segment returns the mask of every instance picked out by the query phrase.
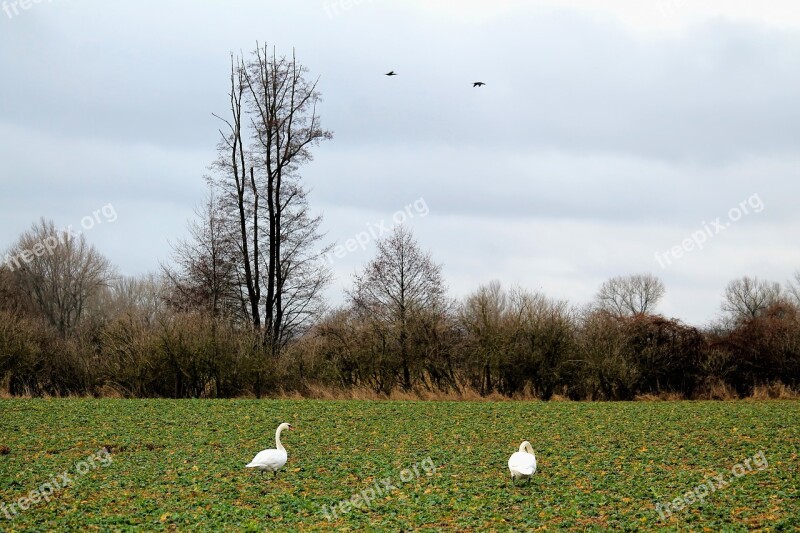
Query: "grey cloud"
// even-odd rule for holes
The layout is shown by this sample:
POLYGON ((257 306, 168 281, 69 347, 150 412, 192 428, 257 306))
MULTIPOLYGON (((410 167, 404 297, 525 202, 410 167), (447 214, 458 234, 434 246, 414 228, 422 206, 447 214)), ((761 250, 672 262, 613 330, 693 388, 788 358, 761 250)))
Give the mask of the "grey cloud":
MULTIPOLYGON (((104 2, 59 0, 40 4, 11 20, 0 13, 0 73, 4 81, 4 97, 0 102, 0 247, 5 247, 42 214, 66 224, 111 201, 121 215, 118 222, 88 237, 128 274, 152 269, 170 253, 167 242, 185 234, 185 221, 204 194, 202 176, 214 157, 219 125, 210 113, 225 113, 229 51, 250 50, 257 40, 269 40, 281 55, 296 47, 298 57, 320 81, 323 126, 335 131, 335 138, 315 151, 316 160, 302 171, 312 189, 311 208, 326 212, 325 227, 333 241, 345 239, 419 197, 425 197, 432 214, 414 223, 422 241, 442 263, 456 295, 495 277, 580 301, 589 298, 604 277, 657 267, 651 254, 672 244, 703 221, 721 215, 748 195, 759 192, 766 206, 762 214, 742 222, 735 232, 663 273, 668 290, 665 310, 694 319, 711 315, 717 301, 698 311, 693 295, 719 292, 729 277, 747 274, 783 279, 798 265, 796 245, 799 154, 800 30, 709 18, 681 32, 658 37, 636 34, 609 18, 576 8, 515 7, 483 21, 476 17, 465 20, 386 1, 363 2, 330 17, 323 1, 297 2, 236 1, 216 4, 181 1, 104 2), (401 74, 391 80, 382 75, 390 68, 401 74), (487 87, 472 89, 471 83, 480 79, 487 87)), ((340 285, 371 254, 368 249, 336 265, 340 285)))

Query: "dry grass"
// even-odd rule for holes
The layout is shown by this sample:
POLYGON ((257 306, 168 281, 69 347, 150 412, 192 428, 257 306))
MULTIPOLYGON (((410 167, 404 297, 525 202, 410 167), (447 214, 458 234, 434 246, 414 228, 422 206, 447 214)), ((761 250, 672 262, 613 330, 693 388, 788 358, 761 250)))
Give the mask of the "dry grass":
POLYGON ((127 397, 122 388, 111 384, 106 384, 101 388, 100 393, 100 397, 105 398, 114 398, 118 399, 127 397))
MULTIPOLYGON (((281 393, 277 397, 291 399, 356 400, 434 401, 473 401, 496 402, 521 401, 541 401, 529 386, 522 391, 508 397, 495 392, 482 397, 479 392, 463 384, 459 390, 439 391, 428 389, 415 389, 411 391, 395 390, 388 394, 380 393, 365 387, 358 387, 350 389, 341 389, 315 384, 307 386, 303 393, 297 391, 281 393)), ((780 383, 756 387, 752 395, 748 399, 756 400, 777 399, 800 399, 800 393, 780 383)), ((724 382, 718 381, 708 385, 704 391, 693 396, 693 400, 706 400, 729 401, 741 399, 735 390, 724 382)), ((654 394, 643 394, 635 396, 635 401, 650 402, 675 402, 689 399, 680 393, 670 391, 654 394)), ((557 393, 550 398, 551 402, 566 402, 573 401, 566 395, 557 393)), ((585 401, 596 401, 589 399, 585 401)))
POLYGON ((559 394, 555 394, 551 397, 550 401, 555 402, 568 402, 572 401, 571 399, 565 396, 563 396, 559 394))
MULTIPOLYGON (((419 388, 408 391, 397 389, 388 394, 377 392, 369 387, 357 387, 346 389, 316 384, 307 384, 303 391, 280 391, 267 397, 274 398, 300 400, 304 399, 327 400, 360 400, 425 401, 469 401, 492 402, 529 401, 542 401, 528 385, 524 390, 508 397, 496 392, 483 396, 476 390, 462 384, 458 390, 440 391, 430 388, 419 388)), ((800 391, 792 389, 781 383, 775 383, 755 387, 752 394, 744 400, 800 400, 800 391)), ((706 400, 729 401, 741 399, 733 388, 720 380, 707 385, 703 391, 694 395, 691 400, 706 400)), ((673 392, 639 394, 633 400, 643 402, 673 402, 689 399, 679 393, 673 392)), ((99 398, 126 398, 130 397, 117 387, 106 385, 100 391, 99 398)), ((51 398, 48 394, 37 396, 27 392, 21 395, 11 395, 7 387, 0 388, 0 399, 10 399, 51 398)), ((551 398, 552 402, 573 402, 567 395, 555 393, 551 398)), ((247 394, 239 397, 254 399, 255 395, 247 394)), ((586 402, 603 401, 587 397, 586 402)), ((76 398, 81 396, 70 394, 65 397, 76 398)))
POLYGON ((786 399, 800 399, 800 391, 796 391, 786 386, 782 383, 775 383, 767 385, 763 385, 755 387, 752 394, 748 399, 756 400, 777 399, 785 400, 786 399))
POLYGON ((650 393, 646 394, 642 394, 635 396, 635 401, 642 401, 646 402, 659 401, 678 401, 686 399, 685 396, 679 393, 669 391, 671 392, 663 392, 655 394, 650 393))
POLYGON ((707 385, 704 391, 695 395, 694 399, 699 400, 738 400, 739 396, 735 390, 729 385, 721 381, 716 381, 707 385))
POLYGON ((350 400, 382 400, 405 401, 481 401, 494 402, 518 400, 535 400, 534 396, 517 396, 510 398, 495 392, 486 396, 481 396, 480 393, 468 387, 463 387, 459 390, 441 391, 426 389, 414 389, 407 391, 396 389, 387 394, 379 392, 367 387, 356 387, 348 389, 334 388, 316 384, 306 385, 306 390, 302 392, 297 391, 281 392, 277 397, 287 399, 350 400))

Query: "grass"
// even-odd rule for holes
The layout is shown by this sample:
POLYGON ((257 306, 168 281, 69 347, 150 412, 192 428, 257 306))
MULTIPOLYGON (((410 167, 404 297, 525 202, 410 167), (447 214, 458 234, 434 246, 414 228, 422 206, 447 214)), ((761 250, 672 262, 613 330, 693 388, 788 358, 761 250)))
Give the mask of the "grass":
POLYGON ((429 402, 274 400, 183 401, 151 400, 0 400, 0 487, 0 504, 10 505, 64 471, 72 481, 46 501, 40 501, 8 520, 0 507, 0 531, 88 530, 241 530, 248 531, 283 530, 459 531, 656 529, 721 530, 796 530, 800 525, 800 403, 793 401, 584 403, 502 402, 429 402), (290 460, 275 480, 243 467, 259 449, 274 447, 274 428, 282 421, 292 422, 298 431, 283 433, 290 460), (653 504, 673 500, 719 472, 731 483, 662 521, 653 504), (525 438, 533 443, 540 469, 528 485, 512 486, 505 462, 525 438), (356 494, 369 495, 376 485, 386 491, 369 504, 344 512, 337 503, 356 494), (769 464, 735 478, 730 469, 762 451, 769 464), (110 464, 86 460, 104 446, 111 450, 110 464))

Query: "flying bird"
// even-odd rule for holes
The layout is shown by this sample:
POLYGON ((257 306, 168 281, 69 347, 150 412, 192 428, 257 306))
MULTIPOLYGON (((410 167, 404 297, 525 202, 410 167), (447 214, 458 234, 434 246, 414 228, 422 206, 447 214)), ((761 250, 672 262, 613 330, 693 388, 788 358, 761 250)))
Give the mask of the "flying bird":
POLYGON ((512 482, 515 482, 517 478, 526 479, 530 482, 530 479, 535 472, 537 467, 536 459, 531 444, 527 441, 523 441, 519 447, 519 451, 512 454, 508 461, 508 465, 512 478, 512 482))
POLYGON ((480 87, 485 85, 485 83, 483 82, 474 82, 473 85, 473 87, 480 87))
POLYGON ((385 74, 387 76, 395 76, 397 75, 392 69, 391 71, 385 74))
POLYGON ((259 470, 263 473, 265 471, 272 471, 277 478, 277 471, 286 464, 288 458, 287 453, 280 440, 281 433, 284 429, 295 430, 289 423, 283 423, 278 426, 275 436, 276 444, 276 449, 267 449, 260 451, 246 467, 259 470))

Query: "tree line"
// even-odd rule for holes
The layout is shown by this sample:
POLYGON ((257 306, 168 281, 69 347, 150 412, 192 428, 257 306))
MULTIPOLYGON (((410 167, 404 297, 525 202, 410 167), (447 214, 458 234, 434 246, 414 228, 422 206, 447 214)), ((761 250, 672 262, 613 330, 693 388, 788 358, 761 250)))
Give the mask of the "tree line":
MULTIPOLYGON (((722 298, 720 320, 702 330, 654 313, 665 287, 655 275, 643 274, 613 278, 601 285, 592 303, 580 307, 519 287, 507 289, 494 280, 458 301, 448 297, 440 266, 421 248, 407 227, 399 225, 390 236, 378 242, 375 257, 356 273, 343 306, 320 311, 293 332, 276 353, 263 327, 254 327, 246 311, 247 295, 229 290, 236 277, 235 269, 208 271, 193 263, 179 270, 177 261, 160 274, 131 278, 117 276, 107 260, 81 237, 58 246, 53 255, 14 271, 0 266, 0 388, 13 395, 111 395, 129 397, 201 397, 270 396, 289 393, 310 394, 321 387, 335 394, 357 389, 388 396, 395 391, 553 398, 630 400, 643 395, 668 394, 685 398, 747 396, 760 386, 783 386, 796 390, 800 384, 800 271, 785 286, 748 277, 730 281, 722 298)), ((48 237, 54 226, 42 221, 20 238, 17 247, 48 237)), ((177 257, 187 249, 178 246, 177 257)))
POLYGON ((720 320, 702 330, 655 313, 666 289, 651 273, 617 277, 603 283, 591 304, 579 306, 519 287, 505 288, 495 280, 457 301, 448 295, 440 265, 420 246, 407 226, 401 225, 377 243, 375 256, 354 276, 344 304, 330 309, 321 294, 332 277, 326 263, 320 217, 311 211, 300 171, 318 144, 333 137, 322 125, 316 108, 322 97, 298 60, 258 45, 248 57, 232 55, 227 113, 220 114, 220 141, 206 181, 208 195, 188 227, 188 238, 173 244, 173 256, 154 274, 132 278, 118 275, 111 262, 82 236, 61 235, 50 220, 40 219, 11 246, 6 257, 25 257, 25 262, 0 264, 0 390, 13 395, 115 395, 127 397, 231 397, 362 390, 385 396, 396 391, 519 397, 628 400, 644 395, 669 394, 682 397, 746 396, 762 386, 800 387, 800 271, 784 285, 746 277, 729 282, 722 299, 720 320))

